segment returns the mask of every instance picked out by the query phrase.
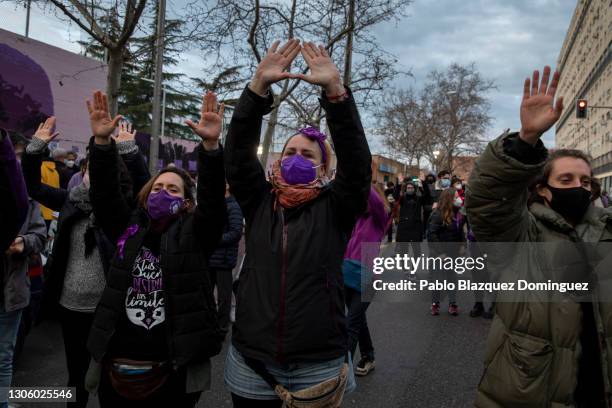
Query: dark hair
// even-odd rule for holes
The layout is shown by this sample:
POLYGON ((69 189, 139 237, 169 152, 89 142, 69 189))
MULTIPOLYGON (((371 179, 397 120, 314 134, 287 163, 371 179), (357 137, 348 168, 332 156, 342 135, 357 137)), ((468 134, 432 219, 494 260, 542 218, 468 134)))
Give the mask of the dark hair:
POLYGON ((568 157, 583 160, 591 169, 591 177, 594 175, 591 167, 590 156, 580 150, 574 149, 560 149, 550 152, 542 169, 541 173, 532 180, 529 185, 529 189, 530 195, 528 201, 528 206, 536 202, 544 204, 544 198, 538 194, 538 187, 548 185, 548 181, 553 168, 554 162, 558 159, 568 157))
POLYGON ((190 201, 193 207, 194 201, 194 190, 195 184, 188 172, 180 168, 174 167, 166 167, 161 170, 144 185, 138 194, 137 199, 140 206, 146 208, 148 197, 151 192, 156 180, 164 173, 173 173, 177 175, 182 179, 185 199, 190 201))
POLYGON ((81 172, 85 172, 88 166, 89 156, 88 154, 87 156, 82 159, 81 160, 79 164, 79 168, 81 172))
POLYGON ((390 188, 390 187, 394 187, 394 183, 392 181, 388 181, 387 183, 387 187, 390 188))
POLYGON ((443 223, 446 225, 450 225, 453 221, 454 209, 454 202, 456 190, 452 188, 448 188, 441 192, 438 200, 438 210, 442 219, 443 223))
POLYGON ((450 172, 447 170, 442 170, 437 174, 438 178, 440 178, 446 175, 450 175, 450 172))

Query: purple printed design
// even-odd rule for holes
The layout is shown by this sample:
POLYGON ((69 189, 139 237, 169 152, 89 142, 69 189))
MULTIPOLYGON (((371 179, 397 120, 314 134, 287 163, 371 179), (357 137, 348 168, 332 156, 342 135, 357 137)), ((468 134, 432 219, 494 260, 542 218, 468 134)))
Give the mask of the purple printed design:
POLYGON ((142 247, 140 252, 135 261, 132 271, 132 285, 128 288, 125 302, 126 312, 129 321, 135 325, 143 327, 149 330, 165 321, 165 300, 163 288, 162 273, 159 258, 146 247, 142 247))
POLYGON ((41 121, 54 114, 53 96, 49 79, 44 69, 30 57, 5 43, 0 43, 0 126, 10 131, 18 131, 28 137, 32 136, 41 121))
POLYGON ((126 230, 117 241, 117 248, 120 260, 121 259, 123 259, 124 255, 124 250, 125 244, 128 238, 129 238, 137 233, 139 229, 139 225, 138 224, 134 224, 129 227, 126 230))

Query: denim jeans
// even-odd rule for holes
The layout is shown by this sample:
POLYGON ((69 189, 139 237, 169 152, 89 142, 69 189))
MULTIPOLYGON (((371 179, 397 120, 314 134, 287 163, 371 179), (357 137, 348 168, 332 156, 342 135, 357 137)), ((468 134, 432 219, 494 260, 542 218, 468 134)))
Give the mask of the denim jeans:
MULTIPOLYGON (((22 310, 7 312, 4 311, 4 306, 0 304, 0 388, 6 389, 11 386, 13 366, 13 357, 22 310)), ((3 391, 0 395, 0 408, 8 408, 8 393, 3 391)))
MULTIPOLYGON (((252 400, 278 400, 277 394, 265 381, 246 364, 241 353, 230 343, 226 359, 224 374, 224 381, 230 392, 240 397, 252 400)), ((276 380, 291 392, 294 392, 305 389, 337 376, 342 368, 345 360, 345 355, 330 361, 297 363, 281 367, 266 364, 266 368, 276 380)), ((345 394, 352 392, 356 387, 353 370, 352 361, 349 359, 349 369, 345 394)))

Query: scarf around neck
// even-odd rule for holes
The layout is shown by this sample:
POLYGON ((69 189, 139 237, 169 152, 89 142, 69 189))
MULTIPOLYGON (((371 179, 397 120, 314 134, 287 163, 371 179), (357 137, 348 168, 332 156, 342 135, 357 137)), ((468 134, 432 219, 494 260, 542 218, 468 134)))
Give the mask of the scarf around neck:
POLYGON ((79 209, 88 215, 92 213, 92 208, 89 196, 89 189, 82 183, 69 190, 69 199, 72 204, 79 209))
POLYGON ((283 208, 294 208, 315 199, 320 194, 321 190, 328 182, 328 181, 325 177, 316 179, 308 184, 300 184, 292 185, 287 183, 283 178, 281 174, 280 165, 281 161, 279 160, 273 164, 271 182, 273 186, 272 192, 275 193, 278 201, 283 208))

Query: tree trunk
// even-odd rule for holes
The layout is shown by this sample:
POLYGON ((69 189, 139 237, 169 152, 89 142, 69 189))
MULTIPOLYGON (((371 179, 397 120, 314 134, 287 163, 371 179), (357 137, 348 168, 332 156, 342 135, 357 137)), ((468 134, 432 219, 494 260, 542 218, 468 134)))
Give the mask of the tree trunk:
POLYGON ((260 158, 261 164, 266 172, 267 170, 268 157, 271 149, 270 148, 272 144, 272 140, 275 132, 275 128, 278 122, 279 110, 278 102, 279 96, 274 96, 275 100, 274 104, 276 107, 271 111, 268 122, 262 145, 262 154, 260 158))
POLYGON ((352 80, 351 76, 352 68, 353 39, 354 31, 355 7, 355 0, 349 0, 348 23, 350 29, 347 34, 346 46, 345 53, 344 70, 344 74, 343 81, 346 86, 350 86, 352 80))
POLYGON ((109 105, 109 110, 111 117, 117 116, 118 108, 119 89, 121 84, 121 74, 124 61, 123 58, 123 48, 117 49, 108 49, 107 87, 106 92, 109 105))

